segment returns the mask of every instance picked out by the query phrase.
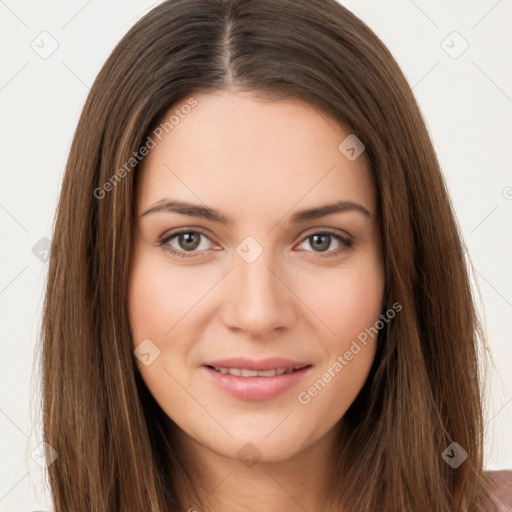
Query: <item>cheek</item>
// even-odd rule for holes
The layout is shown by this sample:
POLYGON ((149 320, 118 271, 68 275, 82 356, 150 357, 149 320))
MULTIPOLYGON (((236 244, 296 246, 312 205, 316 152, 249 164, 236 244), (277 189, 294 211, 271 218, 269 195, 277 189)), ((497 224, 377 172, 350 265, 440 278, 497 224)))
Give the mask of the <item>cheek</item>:
POLYGON ((303 394, 298 401, 304 405, 311 403, 311 411, 318 408, 320 418, 329 416, 333 421, 345 412, 360 391, 367 377, 375 355, 378 332, 375 328, 382 312, 384 288, 385 284, 383 266, 379 252, 368 252, 363 258, 352 260, 353 264, 342 267, 337 272, 330 273, 323 278, 316 277, 316 287, 309 283, 309 289, 315 292, 310 294, 308 305, 323 322, 322 345, 326 359, 318 367, 313 379, 301 390, 303 394))
POLYGON ((317 274, 312 282, 305 285, 310 291, 308 297, 308 305, 324 323, 325 329, 323 338, 329 349, 346 350, 350 343, 354 339, 367 328, 374 325, 382 311, 384 290, 385 283, 383 266, 378 253, 369 252, 362 257, 354 259, 345 266, 322 275, 317 274))
POLYGON ((312 378, 300 388, 297 400, 318 430, 325 429, 327 425, 333 425, 342 417, 358 395, 366 380, 374 360, 378 335, 373 328, 376 324, 382 311, 382 301, 384 289, 384 282, 382 270, 377 266, 367 266, 364 272, 348 272, 344 275, 340 274, 338 280, 331 279, 323 288, 325 293, 316 295, 315 299, 319 310, 324 309, 319 315, 331 329, 322 329, 325 333, 322 338, 325 357, 312 378))
POLYGON ((152 254, 148 251, 141 254, 135 258, 132 269, 129 292, 129 302, 130 318, 135 344, 146 338, 153 338, 165 343, 180 326, 179 322, 187 316, 208 289, 208 280, 198 280, 192 268, 172 270, 164 255, 156 253, 152 254))
POLYGON ((129 314, 134 348, 145 346, 144 352, 149 351, 151 355, 147 365, 138 359, 137 366, 141 376, 152 395, 166 413, 170 415, 169 405, 175 403, 185 403, 188 397, 179 383, 186 382, 183 365, 175 362, 182 361, 189 349, 189 337, 183 330, 187 314, 191 307, 189 303, 197 302, 198 298, 190 297, 191 281, 189 276, 184 276, 182 272, 175 272, 170 274, 169 265, 161 254, 140 250, 135 257, 132 265, 129 288, 129 314), (152 344, 147 343, 148 338, 152 344))

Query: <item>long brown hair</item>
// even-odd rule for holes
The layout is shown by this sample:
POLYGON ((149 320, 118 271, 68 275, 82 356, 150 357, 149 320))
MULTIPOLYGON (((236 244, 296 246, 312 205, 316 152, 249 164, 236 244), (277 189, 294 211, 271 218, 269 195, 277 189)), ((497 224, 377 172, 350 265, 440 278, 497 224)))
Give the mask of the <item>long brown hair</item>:
POLYGON ((137 161, 125 166, 140 151, 157 123, 172 106, 196 93, 208 93, 226 88, 255 92, 272 99, 300 98, 348 126, 365 145, 377 191, 386 272, 385 310, 398 301, 404 310, 380 332, 377 353, 367 382, 343 419, 348 437, 335 455, 339 470, 332 475, 333 508, 358 511, 474 512, 485 491, 480 359, 485 343, 473 299, 464 247, 439 165, 423 119, 408 83, 388 50, 368 26, 334 0, 169 0, 154 8, 131 29, 113 51, 94 82, 80 118, 69 155, 55 221, 42 327, 43 438, 59 455, 48 469, 55 512, 174 511, 181 508, 176 491, 178 481, 192 491, 191 478, 181 463, 180 447, 173 443, 173 423, 155 402, 139 375, 134 359, 127 304, 128 279, 134 246, 137 161), (469 454, 467 460, 453 469, 441 455, 455 441, 469 454))

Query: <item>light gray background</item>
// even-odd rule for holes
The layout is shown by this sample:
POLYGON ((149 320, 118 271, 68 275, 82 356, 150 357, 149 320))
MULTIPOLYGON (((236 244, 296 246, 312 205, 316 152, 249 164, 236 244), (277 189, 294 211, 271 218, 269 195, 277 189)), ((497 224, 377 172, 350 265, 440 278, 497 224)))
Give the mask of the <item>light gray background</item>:
MULTIPOLYGON (((0 79, 1 137, 2 144, 1 159, 0 220, 2 239, 0 270, 1 353, 0 444, 0 512, 50 508, 43 490, 43 470, 29 457, 40 441, 35 414, 30 406, 32 360, 38 333, 43 286, 47 267, 42 250, 37 257, 31 249, 44 237, 51 238, 52 221, 71 139, 89 88, 111 50, 129 28, 156 3, 147 1, 52 0, 47 2, 0 0, 0 29, 2 64, 0 79), (49 56, 45 54, 58 44, 58 48, 49 56)), ((372 1, 343 1, 382 38, 402 67, 420 103, 444 171, 481 294, 480 310, 485 312, 488 337, 497 364, 490 377, 490 395, 486 419, 489 429, 486 466, 490 469, 512 468, 511 426, 512 422, 512 274, 510 270, 512 247, 512 149, 512 93, 511 52, 512 0, 434 1, 418 0, 372 1)))

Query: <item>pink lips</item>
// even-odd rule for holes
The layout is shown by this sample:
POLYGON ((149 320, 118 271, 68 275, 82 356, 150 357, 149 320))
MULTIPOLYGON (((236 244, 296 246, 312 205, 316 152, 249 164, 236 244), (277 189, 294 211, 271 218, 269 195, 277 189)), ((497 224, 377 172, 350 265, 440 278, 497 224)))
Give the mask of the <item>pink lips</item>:
POLYGON ((221 389, 235 397, 247 400, 267 400, 275 397, 281 393, 297 384, 311 368, 311 365, 304 362, 281 358, 269 358, 262 360, 251 360, 243 358, 233 358, 229 359, 211 361, 204 364, 203 368, 209 378, 221 389), (284 373, 280 375, 262 377, 258 376, 243 377, 217 371, 213 367, 221 368, 242 369, 261 371, 279 369, 294 370, 290 373, 284 373))

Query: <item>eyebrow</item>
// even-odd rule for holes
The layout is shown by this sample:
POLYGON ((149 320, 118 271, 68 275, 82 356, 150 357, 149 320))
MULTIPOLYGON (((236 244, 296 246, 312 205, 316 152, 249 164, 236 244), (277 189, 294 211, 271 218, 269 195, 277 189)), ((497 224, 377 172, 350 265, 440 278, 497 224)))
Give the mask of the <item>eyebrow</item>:
MULTIPOLYGON (((172 212, 193 217, 203 218, 215 222, 226 225, 231 225, 231 221, 219 211, 208 207, 177 200, 164 199, 156 203, 141 215, 141 217, 157 212, 172 212)), ((292 224, 296 224, 310 220, 320 218, 334 213, 357 212, 362 214, 367 217, 372 216, 369 210, 361 204, 352 201, 342 200, 334 203, 308 209, 301 210, 293 214, 289 222, 292 224)))

